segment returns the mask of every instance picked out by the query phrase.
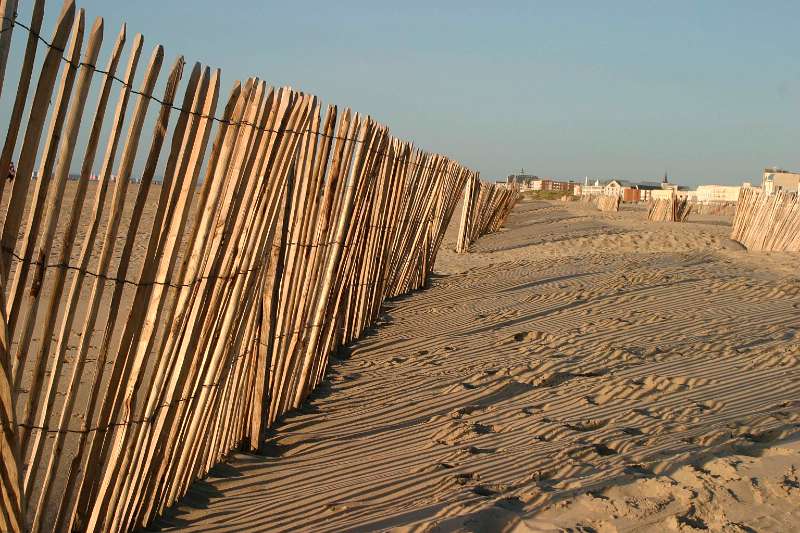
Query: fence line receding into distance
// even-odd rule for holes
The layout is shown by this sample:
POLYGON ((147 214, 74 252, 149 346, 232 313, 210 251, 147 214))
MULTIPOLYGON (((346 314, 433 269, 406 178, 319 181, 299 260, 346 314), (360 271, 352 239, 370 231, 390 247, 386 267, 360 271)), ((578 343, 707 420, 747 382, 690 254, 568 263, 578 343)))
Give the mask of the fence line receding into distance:
POLYGON ((300 404, 323 378, 330 353, 358 336, 377 318, 382 301, 424 286, 465 182, 476 174, 444 156, 427 153, 391 136, 387 128, 364 116, 331 106, 324 109, 316 97, 287 88, 275 89, 254 77, 221 93, 220 71, 178 58, 170 65, 160 45, 148 57, 140 35, 131 38, 124 27, 115 39, 107 39, 101 18, 89 27, 84 12, 67 0, 46 43, 41 37, 44 1, 34 1, 32 20, 24 25, 15 20, 16 0, 2 0, 3 31, 0 35, 0 81, 5 70, 13 28, 27 29, 21 70, 12 112, 0 160, 0 170, 17 160, 15 179, 0 179, 1 242, 0 421, 3 425, 2 525, 5 529, 123 531, 149 523, 237 445, 259 448, 271 423, 300 404), (80 179, 69 180, 72 164, 80 165, 80 179), (102 41, 106 41, 107 60, 100 69, 102 41), (89 137, 79 150, 79 132, 89 137), (92 88, 99 94, 93 103, 88 97, 92 88))
POLYGON ((714 201, 710 202, 691 202, 691 213, 698 215, 711 215, 732 217, 735 215, 737 207, 737 202, 725 201, 714 201))
POLYGON ((673 194, 671 198, 666 198, 651 200, 648 204, 648 220, 656 222, 685 222, 692 210, 692 206, 686 198, 680 199, 673 194))
POLYGON ((596 205, 598 210, 604 212, 615 212, 619 211, 621 197, 617 195, 611 196, 604 195, 597 197, 596 205))
POLYGON ((579 202, 581 205, 590 206, 595 208, 602 212, 618 212, 621 202, 621 197, 617 195, 613 196, 609 195, 584 195, 579 197, 579 202))
POLYGON ((751 251, 785 251, 796 252, 800 251, 800 196, 796 193, 779 191, 773 195, 767 195, 754 188, 743 188, 740 192, 736 211, 732 223, 731 239, 737 241, 751 251))
POLYGON ((469 248, 480 236, 498 231, 510 213, 519 198, 519 187, 516 183, 508 186, 502 186, 492 183, 482 182, 476 172, 469 176, 464 186, 464 193, 461 216, 456 244, 456 253, 467 253, 469 248))

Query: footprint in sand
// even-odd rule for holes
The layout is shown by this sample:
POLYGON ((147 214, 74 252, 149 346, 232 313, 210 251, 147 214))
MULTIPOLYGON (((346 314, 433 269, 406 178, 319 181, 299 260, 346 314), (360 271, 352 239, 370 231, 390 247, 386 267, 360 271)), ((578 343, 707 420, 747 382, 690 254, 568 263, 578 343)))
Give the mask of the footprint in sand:
POLYGON ((450 417, 454 419, 460 419, 466 415, 469 415, 478 412, 484 412, 487 408, 483 406, 472 404, 474 405, 470 405, 456 409, 450 412, 450 417))
POLYGON ((482 448, 474 446, 469 446, 463 449, 470 455, 475 455, 492 454, 497 452, 497 449, 493 448, 482 448))
POLYGON ((573 422, 563 424, 567 428, 577 432, 584 432, 593 431, 602 428, 608 424, 608 420, 600 419, 593 419, 587 420, 573 422))
POLYGON ((521 409, 521 411, 524 415, 529 416, 540 413, 543 411, 543 405, 534 405, 532 406, 526 406, 521 409))
POLYGON ((431 438, 435 443, 443 445, 460 445, 484 435, 498 432, 494 426, 474 422, 470 423, 460 420, 453 420, 432 433, 431 438))
POLYGON ((554 336, 540 331, 525 331, 521 332, 517 332, 511 336, 511 341, 516 342, 522 342, 526 341, 531 342, 551 342, 554 340, 554 336))

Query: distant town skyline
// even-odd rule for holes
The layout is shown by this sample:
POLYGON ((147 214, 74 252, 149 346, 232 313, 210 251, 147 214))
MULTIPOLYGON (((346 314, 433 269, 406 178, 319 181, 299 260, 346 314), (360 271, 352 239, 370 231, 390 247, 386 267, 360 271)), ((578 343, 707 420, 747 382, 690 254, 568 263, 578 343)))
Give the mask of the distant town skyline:
MULTIPOLYGON (((716 183, 708 181, 700 181, 696 183, 686 184, 679 179, 666 172, 659 175, 634 176, 611 175, 607 176, 591 175, 579 176, 547 175, 524 169, 520 169, 520 171, 507 173, 505 177, 496 179, 496 181, 506 182, 508 177, 516 175, 524 175, 535 176, 540 179, 545 179, 565 181, 583 182, 586 180, 593 182, 597 180, 602 181, 619 180, 637 183, 658 183, 666 180, 670 183, 681 185, 707 185, 716 183)), ((747 182, 759 183, 763 177, 759 174, 748 179, 744 179, 735 185, 747 182)))
MULTIPOLYGON (((129 37, 143 32, 146 58, 156 43, 164 44, 167 65, 182 53, 190 64, 197 60, 222 69, 222 92, 226 94, 234 80, 256 73, 274 86, 289 85, 320 96, 323 103, 355 108, 390 126, 393 134, 428 150, 446 154, 481 172, 483 179, 496 180, 523 166, 547 176, 587 176, 653 179, 667 169, 677 182, 692 186, 704 183, 736 184, 757 178, 766 166, 800 169, 797 126, 800 122, 800 72, 795 65, 794 25, 800 18, 800 4, 781 0, 764 4, 743 1, 671 2, 618 1, 611 4, 583 1, 564 3, 508 1, 498 5, 474 1, 429 3, 414 0, 402 4, 309 2, 300 11, 293 4, 247 0, 232 5, 205 0, 159 3, 156 12, 135 2, 81 1, 90 21, 97 15, 105 15, 104 59, 122 22, 128 22, 129 37)), ((7 123, 12 97, 0 104, 0 122, 7 123)), ((20 20, 29 22, 31 3, 22 2, 19 9, 20 20)), ((43 28, 51 28, 58 9, 48 9, 43 28)), ((15 47, 24 47, 24 32, 14 32, 15 47)), ((20 71, 16 54, 7 68, 10 74, 20 71)))

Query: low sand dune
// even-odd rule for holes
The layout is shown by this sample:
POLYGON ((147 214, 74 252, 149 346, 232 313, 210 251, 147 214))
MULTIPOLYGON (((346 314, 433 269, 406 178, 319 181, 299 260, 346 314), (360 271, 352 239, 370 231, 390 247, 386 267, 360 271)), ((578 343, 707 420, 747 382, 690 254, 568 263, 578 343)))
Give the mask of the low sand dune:
POLYGON ((394 301, 386 310, 385 323, 334 361, 327 383, 307 406, 278 426, 264 456, 237 455, 215 471, 155 526, 192 531, 294 530, 329 531, 398 529, 419 531, 638 530, 790 531, 800 523, 800 445, 794 439, 800 432, 800 284, 796 255, 747 253, 726 238, 730 229, 725 218, 706 215, 683 224, 647 223, 645 211, 624 206, 620 212, 602 213, 573 204, 524 202, 514 210, 504 231, 482 238, 467 256, 442 250, 431 289, 394 301))

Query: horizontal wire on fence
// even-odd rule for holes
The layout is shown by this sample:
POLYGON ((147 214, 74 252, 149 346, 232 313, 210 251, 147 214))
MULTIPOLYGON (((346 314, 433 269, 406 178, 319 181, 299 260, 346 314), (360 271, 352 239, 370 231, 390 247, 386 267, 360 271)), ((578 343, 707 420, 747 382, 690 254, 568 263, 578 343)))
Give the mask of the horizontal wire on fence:
MULTIPOLYGON (((71 270, 88 276, 138 287, 163 286, 178 289, 191 287, 200 281, 231 280, 243 275, 251 273, 262 268, 258 267, 243 270, 238 270, 226 276, 216 275, 209 275, 197 276, 187 283, 164 282, 155 280, 148 282, 139 282, 106 274, 102 274, 67 263, 51 263, 43 264, 40 260, 26 259, 7 247, 3 246, 0 249, 11 256, 19 263, 35 267, 42 267, 46 269, 58 269, 71 270)), ((353 244, 336 240, 314 244, 292 243, 284 243, 288 246, 293 246, 301 248, 315 248, 339 244, 345 249, 349 249, 353 244)), ((274 249, 283 245, 271 244, 274 249)))
MULTIPOLYGON (((156 415, 164 408, 173 406, 194 399, 197 393, 196 392, 188 396, 177 398, 165 403, 163 402, 155 406, 151 414, 137 419, 131 419, 83 429, 59 428, 50 428, 49 425, 41 426, 32 424, 18 423, 15 425, 18 427, 37 430, 50 434, 60 433, 71 434, 87 434, 97 432, 104 432, 117 427, 128 426, 140 424, 152 423, 155 419, 156 415)), ((221 371, 231 367, 240 359, 252 353, 252 349, 248 349, 231 358, 226 364, 221 367, 221 371)), ((222 379, 209 384, 203 383, 197 387, 198 391, 202 388, 216 388, 228 381, 222 379)), ((7 426, 0 422, 0 428, 7 426)))
POLYGON ((41 261, 26 259, 18 255, 15 251, 11 250, 7 247, 1 247, 2 250, 10 255, 20 263, 30 266, 37 266, 46 269, 59 269, 70 270, 78 272, 88 276, 115 282, 131 285, 137 287, 162 286, 174 288, 178 289, 192 287, 197 283, 204 280, 231 280, 245 274, 255 272, 259 268, 253 268, 245 270, 238 270, 226 276, 213 276, 207 275, 201 276, 197 276, 188 283, 183 283, 165 282, 154 280, 150 282, 136 282, 126 278, 121 278, 105 274, 101 274, 93 271, 69 264, 59 263, 48 263, 43 265, 41 261))
MULTIPOLYGON (((302 248, 315 248, 324 246, 328 246, 334 244, 341 244, 344 248, 349 248, 350 244, 345 241, 334 240, 330 241, 326 241, 317 243, 307 243, 295 242, 283 243, 287 246, 292 246, 302 248)), ((280 246, 278 245, 273 245, 273 247, 280 246)))
POLYGON ((276 334, 271 337, 274 339, 282 339, 286 337, 297 335, 316 327, 320 327, 324 326, 324 323, 316 323, 312 324, 305 324, 302 328, 280 334, 276 334))
POLYGON ((306 244, 298 242, 282 243, 277 244, 273 243, 271 244, 272 248, 279 248, 285 246, 293 246, 301 248, 315 248, 337 244, 341 244, 344 249, 349 249, 353 243, 348 243, 347 241, 333 240, 325 241, 313 244, 306 244))
MULTIPOLYGON (((91 69, 94 73, 106 75, 128 89, 132 93, 156 102, 162 106, 166 106, 176 111, 229 126, 249 126, 257 131, 279 134, 287 133, 296 134, 313 134, 324 138, 371 145, 370 141, 356 138, 329 134, 309 128, 302 130, 296 130, 289 128, 281 128, 277 129, 259 126, 246 120, 234 121, 227 120, 180 107, 166 102, 155 96, 137 90, 130 84, 107 71, 82 61, 75 64, 61 54, 61 59, 74 68, 85 66, 91 69)), ((62 54, 66 51, 62 48, 56 47, 39 34, 23 23, 18 21, 15 14, 15 18, 0 17, 0 19, 10 22, 12 26, 2 29, 0 33, 10 30, 14 26, 18 26, 34 36, 46 46, 62 54)), ((436 165, 426 165, 410 161, 410 155, 396 156, 385 151, 368 148, 368 152, 380 156, 387 157, 391 160, 405 161, 408 165, 427 170, 434 170, 436 165)), ((454 174, 454 170, 445 174, 452 177, 454 174)))

